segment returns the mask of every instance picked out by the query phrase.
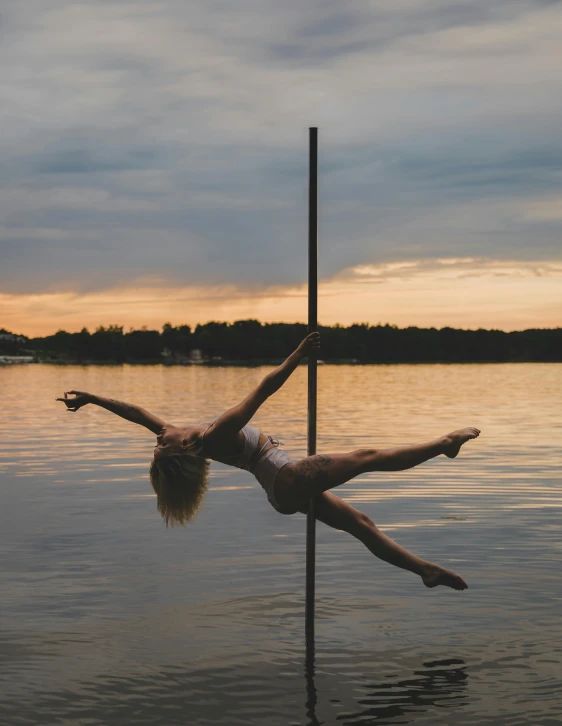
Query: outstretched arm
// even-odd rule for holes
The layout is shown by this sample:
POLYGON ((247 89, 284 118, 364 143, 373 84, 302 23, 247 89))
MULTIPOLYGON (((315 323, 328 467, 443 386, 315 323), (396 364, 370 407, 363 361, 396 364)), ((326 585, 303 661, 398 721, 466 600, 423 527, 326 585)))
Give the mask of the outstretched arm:
POLYGON ((320 334, 316 332, 307 336, 293 353, 278 367, 266 375, 259 385, 240 403, 221 415, 206 434, 206 439, 217 442, 221 439, 227 439, 242 429, 252 418, 263 403, 271 396, 282 387, 299 364, 303 357, 313 354, 320 348, 320 334))
POLYGON ((279 366, 267 375, 262 382, 267 392, 267 397, 273 395, 276 391, 280 389, 297 367, 302 359, 307 356, 312 354, 316 354, 320 346, 320 335, 317 331, 308 335, 291 355, 279 366))
POLYGON ((166 424, 163 420, 139 406, 123 402, 113 399, 107 398, 84 392, 72 390, 64 393, 64 398, 55 399, 66 404, 68 410, 75 412, 88 403, 97 405, 123 418, 132 422, 143 426, 154 433, 158 434, 166 424), (68 398, 68 394, 73 394, 75 398, 68 398))

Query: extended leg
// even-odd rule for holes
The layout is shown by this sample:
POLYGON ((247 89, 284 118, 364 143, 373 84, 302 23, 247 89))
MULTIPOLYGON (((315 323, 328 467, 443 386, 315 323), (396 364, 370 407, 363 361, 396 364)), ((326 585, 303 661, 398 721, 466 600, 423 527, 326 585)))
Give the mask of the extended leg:
MULTIPOLYGON (((324 492, 316 498, 316 518, 333 528, 346 531, 360 541, 377 557, 400 568, 410 571, 420 576, 427 587, 434 587, 438 585, 443 585, 459 590, 466 589, 467 585, 461 577, 452 572, 430 562, 424 560, 412 554, 378 529, 375 524, 368 516, 354 508, 344 501, 328 492, 324 492)), ((299 509, 305 514, 307 510, 306 505, 299 509)))
POLYGON ((454 432, 429 442, 413 446, 399 447, 380 450, 363 450, 364 465, 362 471, 396 471, 409 469, 443 453, 450 458, 455 458, 463 444, 470 439, 476 438, 481 432, 477 429, 469 427, 454 432))
POLYGON ((276 499, 284 509, 299 508, 311 497, 338 486, 363 473, 373 471, 396 471, 409 469, 441 454, 454 458, 465 442, 478 436, 480 432, 474 428, 465 428, 424 444, 386 449, 361 449, 344 454, 317 455, 304 458, 282 469, 275 484, 276 499))

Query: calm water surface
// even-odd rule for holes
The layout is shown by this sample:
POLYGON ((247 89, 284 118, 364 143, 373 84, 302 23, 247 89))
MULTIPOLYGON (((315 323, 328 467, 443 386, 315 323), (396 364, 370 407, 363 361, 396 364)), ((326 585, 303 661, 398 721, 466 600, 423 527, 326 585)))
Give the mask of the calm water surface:
MULTIPOLYGON (((214 368, 14 366, 0 369, 2 411, 0 445, 0 561, 2 593, 0 604, 0 723, 9 724, 111 725, 116 724, 280 724, 560 724, 562 717, 562 488, 561 365, 552 364, 500 365, 320 366, 318 452, 330 453, 362 447, 407 444, 429 439, 465 424, 482 428, 481 438, 466 445, 456 461, 441 457, 407 472, 370 474, 353 480, 335 492, 371 516, 382 529, 417 554, 459 571, 469 583, 468 591, 426 590, 417 577, 379 561, 348 535, 317 524, 316 668, 313 681, 306 678, 304 644, 305 517, 278 515, 249 474, 213 463, 211 487, 200 515, 187 528, 165 529, 147 478, 154 437, 145 430, 91 405, 73 415, 53 400, 65 389, 77 388, 140 404, 174 423, 208 421, 244 396, 268 368, 214 368)), ((306 370, 303 366, 255 418, 253 423, 281 439, 294 459, 306 453, 306 370)))

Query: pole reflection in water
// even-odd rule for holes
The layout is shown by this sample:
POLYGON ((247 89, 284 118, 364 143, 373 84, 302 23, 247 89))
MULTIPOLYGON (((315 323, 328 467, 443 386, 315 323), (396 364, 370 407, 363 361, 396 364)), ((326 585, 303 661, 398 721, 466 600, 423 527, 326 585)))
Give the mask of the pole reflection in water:
POLYGON ((316 716, 317 694, 315 683, 315 651, 314 634, 307 635, 306 642, 305 669, 306 692, 307 698, 305 705, 309 726, 317 726, 319 723, 316 716))

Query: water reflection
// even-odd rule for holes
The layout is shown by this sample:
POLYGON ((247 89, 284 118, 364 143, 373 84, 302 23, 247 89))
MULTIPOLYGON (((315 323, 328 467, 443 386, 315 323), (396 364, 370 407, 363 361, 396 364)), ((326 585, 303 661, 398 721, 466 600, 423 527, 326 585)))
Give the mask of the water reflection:
MULTIPOLYGON (((257 382, 266 369, 63 368, 44 366, 0 369, 3 415, 0 425, 0 581, 0 723, 13 724, 264 724, 298 726, 313 724, 557 723, 562 710, 561 583, 559 578, 562 450, 560 365, 428 366, 322 367, 319 371, 319 452, 410 443, 468 423, 483 429, 477 444, 456 460, 436 460, 408 472, 360 477, 336 492, 363 510, 408 549, 460 572, 469 582, 468 592, 427 591, 414 576, 379 562, 348 535, 317 525, 316 653, 304 658, 305 517, 279 517, 269 506, 259 486, 242 472, 214 465, 210 490, 198 519, 186 529, 166 530, 159 518, 147 474, 154 439, 141 429, 97 409, 61 416, 53 401, 60 391, 74 386, 142 404, 177 423, 209 420, 257 382)), ((303 456, 306 444, 306 369, 299 369, 286 387, 264 407, 254 423, 285 440, 291 456, 303 456)))
MULTIPOLYGON (((381 681, 373 681, 373 674, 382 669, 374 662, 370 670, 367 663, 361 661, 360 668, 351 668, 354 678, 342 679, 342 674, 329 676, 331 696, 329 700, 332 710, 341 712, 333 715, 334 722, 341 722, 345 726, 377 724, 390 722, 405 724, 417 722, 421 714, 442 708, 457 708, 467 699, 468 674, 466 662, 459 658, 448 658, 421 664, 421 668, 414 670, 409 676, 395 677, 390 673, 386 673, 381 681), (349 711, 350 695, 355 703, 349 711)), ((317 709, 319 698, 315 680, 316 671, 314 643, 309 641, 306 654, 305 667, 306 699, 305 707, 308 726, 316 726, 327 721, 317 719, 317 709)), ((337 660, 341 667, 342 660, 354 661, 350 653, 340 653, 337 660)), ((324 703, 323 712, 327 709, 324 703)))
POLYGON ((305 707, 306 713, 310 726, 318 726, 318 720, 316 716, 316 708, 318 699, 315 681, 315 671, 316 667, 315 660, 315 641, 314 634, 306 634, 305 655, 305 673, 306 695, 305 707))
POLYGON ((424 663, 422 669, 414 671, 410 677, 395 679, 389 677, 383 682, 369 682, 361 688, 365 694, 357 699, 357 703, 361 708, 350 713, 340 714, 335 718, 346 726, 354 724, 378 724, 394 720, 395 723, 413 723, 418 719, 419 715, 437 708, 460 706, 467 697, 465 692, 468 684, 468 676, 466 665, 462 659, 451 658, 438 661, 424 663))
MULTIPOLYGON (((21 687, 10 693, 0 706, 0 716, 5 724, 87 723, 93 726, 160 724, 171 726, 190 724, 301 724, 309 726, 340 723, 345 725, 394 723, 407 724, 421 723, 425 715, 434 724, 442 713, 456 714, 467 698, 468 676, 466 664, 460 659, 452 658, 410 666, 405 661, 416 661, 393 653, 393 666, 402 672, 398 675, 374 662, 354 662, 354 655, 347 651, 331 653, 340 669, 327 662, 319 669, 318 688, 307 678, 306 700, 303 704, 294 660, 281 656, 272 661, 232 662, 226 650, 224 664, 201 668, 196 662, 156 665, 127 659, 127 668, 117 662, 105 673, 80 682, 71 676, 63 686, 53 687, 47 674, 39 676, 28 690, 30 697, 24 698, 25 689, 21 687)), ((15 648, 9 658, 23 676, 16 662, 22 655, 15 648)), ((62 643, 52 637, 51 653, 45 652, 47 659, 62 643)), ((84 647, 83 641, 75 637, 74 647, 84 647)))

